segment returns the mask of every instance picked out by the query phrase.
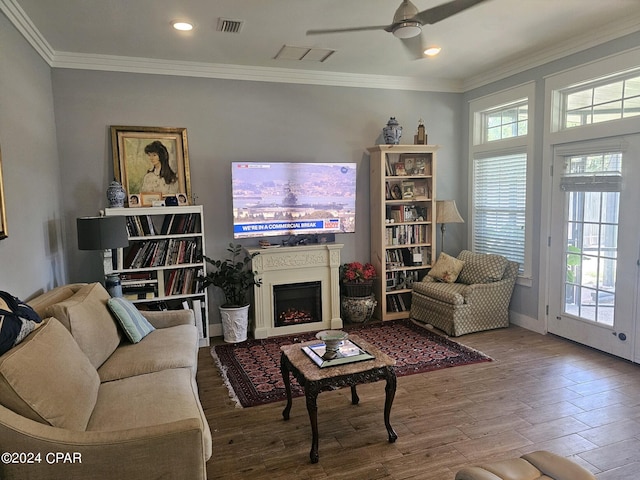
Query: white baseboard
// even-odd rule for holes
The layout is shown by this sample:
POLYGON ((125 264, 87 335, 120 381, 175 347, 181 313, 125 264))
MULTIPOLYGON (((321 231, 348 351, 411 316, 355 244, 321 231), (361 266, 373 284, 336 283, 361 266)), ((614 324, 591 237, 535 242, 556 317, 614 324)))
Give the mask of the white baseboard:
POLYGON ((527 329, 541 334, 546 334, 547 332, 546 325, 538 319, 522 314, 516 312, 510 311, 510 323, 527 329))
POLYGON ((210 337, 222 337, 223 335, 222 328, 222 324, 220 323, 210 323, 209 326, 209 333, 210 337))

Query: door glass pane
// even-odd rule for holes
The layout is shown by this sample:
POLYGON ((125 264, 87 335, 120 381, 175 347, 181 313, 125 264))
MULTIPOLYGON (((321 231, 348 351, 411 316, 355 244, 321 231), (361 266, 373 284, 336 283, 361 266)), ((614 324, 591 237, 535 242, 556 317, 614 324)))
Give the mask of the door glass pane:
MULTIPOLYGON (((573 186, 574 191, 566 191, 565 230, 565 264, 564 313, 575 316, 581 319, 606 325, 613 326, 616 284, 618 219, 620 193, 607 191, 584 191, 585 189, 594 190, 610 188, 604 182, 600 183, 596 180, 589 186, 577 184, 573 186)), ((566 159, 564 174, 568 176, 585 173, 593 174, 597 177, 603 178, 612 171, 619 171, 621 154, 616 153, 602 155, 578 156, 566 159)))

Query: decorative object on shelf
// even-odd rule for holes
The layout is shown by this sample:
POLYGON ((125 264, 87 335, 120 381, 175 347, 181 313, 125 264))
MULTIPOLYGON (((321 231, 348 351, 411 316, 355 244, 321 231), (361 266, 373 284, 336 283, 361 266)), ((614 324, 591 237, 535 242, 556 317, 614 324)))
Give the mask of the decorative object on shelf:
POLYGON ((374 294, 363 297, 351 297, 345 296, 341 297, 341 310, 343 319, 351 323, 364 323, 370 320, 377 305, 377 301, 374 294))
POLYGON ((106 194, 107 199, 109 208, 113 208, 124 207, 124 202, 127 195, 121 183, 114 179, 109 185, 107 189, 106 194))
POLYGON ((191 191, 187 135, 186 128, 119 126, 118 126, 111 126, 111 136, 115 177, 122 183, 127 195, 139 194, 143 206, 151 206, 154 200, 162 200, 162 195, 175 195, 179 193, 185 194, 187 198, 191 196, 191 191))
MULTIPOLYGON (((125 247, 129 245, 126 223, 126 217, 122 216, 116 216, 110 217, 103 216, 99 217, 83 217, 77 218, 77 230, 78 248, 81 250, 111 250, 125 247)), ((111 273, 112 265, 105 265, 106 276, 105 283, 107 290, 112 297, 122 297, 122 289, 119 274, 111 273)), ((106 261, 111 262, 111 256, 106 261)))
POLYGON ((441 252, 444 252, 445 224, 450 223, 464 223, 464 220, 458 211, 455 200, 443 200, 436 202, 436 223, 441 223, 441 252))
POLYGON ((402 135, 402 128, 399 124, 395 117, 390 117, 390 118, 386 125, 383 129, 383 134, 385 143, 390 145, 394 144, 398 144, 402 135))
POLYGON ((340 278, 343 289, 344 295, 348 297, 366 297, 372 294, 374 279, 378 277, 374 266, 370 263, 350 262, 352 263, 346 263, 340 266, 340 278))
POLYGON ((201 278, 204 288, 210 285, 218 287, 223 291, 225 298, 225 303, 219 307, 221 315, 224 340, 233 343, 245 341, 247 337, 248 321, 249 292, 256 286, 261 286, 261 279, 257 278, 257 272, 251 270, 251 259, 259 253, 247 254, 242 258, 243 245, 230 243, 227 250, 230 254, 229 258, 215 260, 205 256, 205 260, 212 268, 201 278), (237 311, 241 316, 236 315, 237 311))
POLYGON ((341 342, 347 339, 349 335, 345 332, 340 330, 325 330, 317 333, 315 337, 325 343, 325 352, 323 355, 323 359, 328 360, 335 358, 339 355, 339 350, 341 342))
POLYGON ((422 118, 420 118, 418 124, 417 133, 414 137, 414 144, 419 145, 426 145, 427 143, 427 136, 425 127, 424 122, 422 118))

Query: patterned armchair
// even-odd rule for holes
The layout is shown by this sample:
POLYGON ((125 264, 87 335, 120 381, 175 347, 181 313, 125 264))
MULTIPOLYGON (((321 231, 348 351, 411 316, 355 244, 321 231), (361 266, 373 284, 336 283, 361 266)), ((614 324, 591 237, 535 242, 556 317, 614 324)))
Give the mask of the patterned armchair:
POLYGON ((479 331, 505 327, 509 326, 509 305, 518 271, 518 263, 510 261, 503 256, 487 254, 477 254, 464 250, 455 258, 442 253, 433 267, 422 281, 414 283, 412 288, 411 317, 416 320, 434 326, 452 336, 457 336, 479 331))

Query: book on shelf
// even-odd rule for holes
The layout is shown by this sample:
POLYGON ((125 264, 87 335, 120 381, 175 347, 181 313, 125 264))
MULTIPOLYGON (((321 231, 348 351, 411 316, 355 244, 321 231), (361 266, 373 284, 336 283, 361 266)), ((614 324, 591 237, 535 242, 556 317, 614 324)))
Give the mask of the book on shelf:
POLYGON ((199 299, 194 299, 192 302, 192 306, 194 313, 196 326, 198 329, 199 334, 199 338, 204 338, 205 334, 203 322, 202 307, 202 301, 199 299))

